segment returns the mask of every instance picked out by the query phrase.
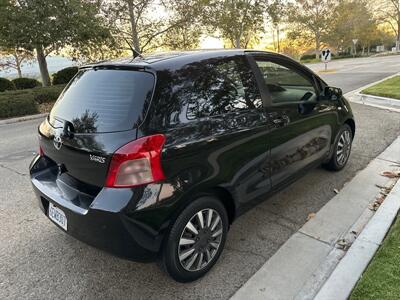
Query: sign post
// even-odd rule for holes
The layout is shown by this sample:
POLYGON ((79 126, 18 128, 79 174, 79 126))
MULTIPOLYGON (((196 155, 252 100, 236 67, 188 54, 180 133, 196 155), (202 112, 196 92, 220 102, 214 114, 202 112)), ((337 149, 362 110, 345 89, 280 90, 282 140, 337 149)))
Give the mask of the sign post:
POLYGON ((327 66, 329 61, 331 61, 331 50, 329 49, 324 49, 323 51, 322 49, 321 56, 321 61, 325 63, 325 71, 327 71, 327 66))

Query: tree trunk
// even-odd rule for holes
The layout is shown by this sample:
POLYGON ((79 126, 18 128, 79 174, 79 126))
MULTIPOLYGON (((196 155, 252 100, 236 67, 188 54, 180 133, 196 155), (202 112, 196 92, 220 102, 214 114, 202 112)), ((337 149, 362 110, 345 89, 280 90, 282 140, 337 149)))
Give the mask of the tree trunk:
POLYGON ((42 85, 45 86, 50 86, 50 78, 49 74, 46 60, 46 56, 44 55, 43 46, 41 45, 37 45, 36 50, 37 58, 41 75, 42 81, 42 85))
POLYGON ((272 32, 273 45, 275 53, 277 50, 277 48, 275 34, 275 29, 273 29, 272 32))
POLYGON ((234 44, 235 48, 239 48, 237 49, 241 48, 240 41, 240 36, 238 36, 237 38, 236 36, 235 42, 235 46, 234 44))
POLYGON ((280 30, 278 25, 277 27, 277 43, 278 53, 280 53, 280 30))
POLYGON ((21 64, 21 60, 19 58, 17 51, 15 50, 13 55, 15 60, 15 68, 17 71, 19 79, 20 78, 22 77, 21 64))
POLYGON ((129 0, 128 3, 129 17, 130 15, 131 31, 132 45, 135 50, 139 52, 141 52, 141 49, 138 35, 136 23, 136 19, 134 11, 134 5, 133 0, 129 0))
POLYGON ((316 44, 314 45, 316 45, 315 52, 315 56, 317 60, 320 58, 320 38, 319 34, 316 34, 315 40, 316 44))
POLYGON ((400 11, 398 11, 397 29, 397 35, 396 50, 397 52, 400 51, 400 11))
POLYGON ((16 69, 17 67, 18 77, 21 78, 22 78, 22 73, 20 65, 17 65, 16 69))

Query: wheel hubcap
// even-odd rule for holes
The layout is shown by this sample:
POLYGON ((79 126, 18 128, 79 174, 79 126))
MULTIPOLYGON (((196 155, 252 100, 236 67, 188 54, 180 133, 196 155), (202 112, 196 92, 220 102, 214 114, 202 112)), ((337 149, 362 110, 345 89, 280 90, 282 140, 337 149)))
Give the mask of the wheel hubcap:
POLYGON ((218 212, 212 209, 204 209, 195 214, 186 225, 180 237, 178 249, 178 255, 181 266, 188 271, 197 271, 203 269, 210 263, 217 253, 221 243, 223 232, 222 220, 218 212))
POLYGON ((346 130, 347 131, 342 132, 342 133, 339 139, 336 152, 337 163, 341 166, 345 164, 350 154, 351 148, 351 137, 350 132, 346 130))

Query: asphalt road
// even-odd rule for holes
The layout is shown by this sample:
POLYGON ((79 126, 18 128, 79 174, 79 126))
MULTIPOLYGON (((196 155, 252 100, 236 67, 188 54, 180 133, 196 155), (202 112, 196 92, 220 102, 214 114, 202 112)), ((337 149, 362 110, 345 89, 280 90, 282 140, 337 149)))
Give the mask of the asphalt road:
POLYGON ((324 64, 320 63, 308 64, 307 66, 318 73, 330 85, 342 88, 345 94, 353 90, 391 75, 400 72, 400 55, 395 56, 368 58, 346 59, 338 60, 334 60, 328 63, 328 72, 324 74, 324 64))
MULTIPOLYGON (((400 114, 365 106, 352 104, 358 127, 349 163, 343 171, 334 173, 318 168, 290 186, 250 211, 237 220, 231 228, 225 250, 219 262, 207 276, 191 284, 178 284, 162 273, 155 264, 142 264, 119 259, 77 241, 65 234, 47 219, 38 208, 27 175, 28 165, 37 149, 36 130, 39 120, 0 126, 0 299, 31 298, 49 299, 58 298, 74 299, 79 298, 93 299, 97 298, 168 299, 198 299, 202 298, 227 299, 296 231, 305 223, 308 215, 317 211, 334 196, 334 189, 339 189, 391 143, 400 133, 400 114)), ((325 78, 330 84, 344 87, 345 91, 351 90, 384 77, 400 70, 400 57, 394 59, 368 60, 342 60, 336 67, 339 73, 325 74, 325 78)))

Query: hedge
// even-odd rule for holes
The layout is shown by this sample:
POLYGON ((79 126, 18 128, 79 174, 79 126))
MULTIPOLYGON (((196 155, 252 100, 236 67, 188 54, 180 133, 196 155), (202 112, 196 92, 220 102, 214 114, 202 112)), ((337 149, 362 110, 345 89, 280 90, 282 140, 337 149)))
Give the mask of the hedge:
POLYGON ((0 78, 0 92, 3 92, 7 90, 15 90, 15 86, 13 82, 5 78, 0 78))
POLYGON ((38 113, 39 111, 36 103, 34 102, 32 94, 28 94, 24 95, 17 95, 11 98, 0 97, 0 118, 6 118, 15 117, 38 113))
POLYGON ((39 88, 32 89, 32 92, 34 96, 34 101, 39 104, 55 102, 63 90, 65 86, 66 85, 54 85, 56 86, 52 86, 39 88))
POLYGON ((31 78, 17 78, 12 80, 13 84, 14 83, 16 89, 21 90, 26 89, 30 89, 35 87, 40 86, 40 82, 35 79, 31 78))
POLYGON ((78 71, 78 67, 67 67, 69 68, 65 68, 53 74, 53 85, 63 84, 67 84, 76 74, 78 71))
POLYGON ((58 86, 42 87, 38 87, 31 89, 11 91, 7 91, 3 93, 0 93, 0 119, 5 118, 15 117, 38 113, 39 113, 39 104, 46 103, 51 103, 56 101, 59 95, 62 91, 66 85, 56 85, 58 86))

